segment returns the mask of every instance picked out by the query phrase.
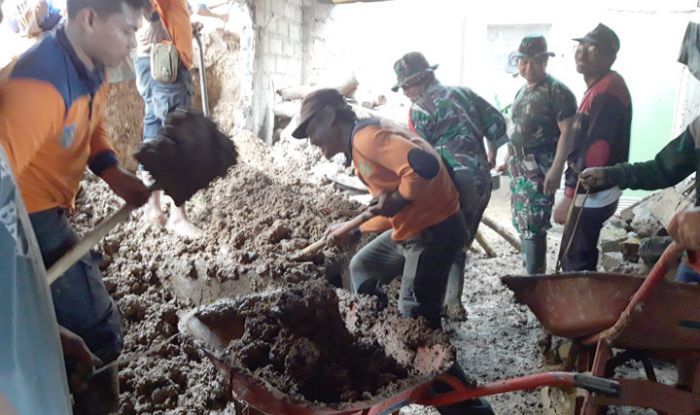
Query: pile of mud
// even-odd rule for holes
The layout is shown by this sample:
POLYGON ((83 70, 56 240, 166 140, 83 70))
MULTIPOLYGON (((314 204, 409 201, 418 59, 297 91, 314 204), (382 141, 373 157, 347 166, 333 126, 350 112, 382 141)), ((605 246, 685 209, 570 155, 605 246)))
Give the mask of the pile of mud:
POLYGON ((182 323, 187 333, 189 327, 201 327, 200 323, 207 327, 206 334, 197 336, 208 343, 208 348, 219 346, 215 352, 226 365, 238 371, 246 369, 265 384, 284 393, 297 401, 319 402, 330 405, 367 400, 400 387, 412 378, 428 377, 446 369, 454 357, 454 353, 445 335, 438 331, 430 330, 424 320, 407 320, 380 309, 372 299, 366 298, 359 302, 358 298, 341 294, 344 298, 340 300, 334 289, 322 282, 317 281, 298 285, 297 287, 232 300, 226 299, 197 310, 192 315, 198 322, 193 325, 189 319, 182 323), (431 360, 429 365, 416 365, 418 355, 440 358, 431 360), (383 327, 379 332, 389 334, 383 337, 373 330, 375 324, 383 327), (440 354, 434 357, 431 352, 440 354))
MULTIPOLYGON (((271 176, 272 170, 265 148, 248 138, 234 137, 243 161, 187 203, 190 219, 206 233, 204 238, 192 241, 180 239, 166 229, 149 225, 138 219, 139 210, 130 221, 119 226, 95 248, 103 255, 102 269, 105 283, 123 316, 125 343, 124 357, 143 351, 176 333, 178 317, 194 306, 211 302, 220 298, 242 295, 327 277, 328 265, 344 261, 353 253, 335 248, 325 249, 309 262, 290 262, 291 255, 321 237, 328 223, 349 219, 360 211, 360 207, 345 200, 328 186, 320 188, 301 183, 293 188, 281 183, 278 176, 271 176), (247 163, 254 157, 257 161, 256 168, 247 163)), ((215 414, 217 410, 229 410, 230 390, 225 380, 191 343, 177 339, 152 355, 133 360, 120 369, 121 404, 120 414, 142 414, 166 411, 170 414, 215 414)), ((81 190, 71 220, 77 231, 83 235, 124 203, 98 178, 88 174, 81 184, 81 190)))

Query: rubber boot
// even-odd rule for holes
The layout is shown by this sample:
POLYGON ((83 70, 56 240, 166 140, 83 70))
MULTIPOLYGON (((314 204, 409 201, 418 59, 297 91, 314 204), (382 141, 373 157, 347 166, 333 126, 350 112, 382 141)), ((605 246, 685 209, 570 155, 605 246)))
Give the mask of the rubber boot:
POLYGON ((454 261, 449 272, 444 303, 444 314, 446 318, 452 321, 464 321, 467 317, 466 311, 461 301, 464 287, 464 272, 466 261, 466 254, 463 249, 454 261))
POLYGON ((521 253, 523 260, 523 264, 526 270, 529 275, 542 274, 546 272, 546 255, 547 251, 546 246, 546 234, 532 239, 521 239, 521 244, 522 248, 521 253))

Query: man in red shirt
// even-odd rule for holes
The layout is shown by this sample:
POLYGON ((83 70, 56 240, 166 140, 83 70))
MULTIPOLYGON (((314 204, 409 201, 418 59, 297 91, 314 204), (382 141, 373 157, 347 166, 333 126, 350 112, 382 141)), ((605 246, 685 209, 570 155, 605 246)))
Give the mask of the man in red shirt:
POLYGON ((574 202, 573 223, 581 215, 574 233, 574 223, 569 224, 563 233, 562 244, 570 247, 562 259, 562 268, 566 271, 596 270, 598 258, 597 243, 603 223, 615 212, 621 192, 619 186, 589 194, 586 198, 584 186, 580 186, 578 194, 574 195, 579 173, 589 167, 611 166, 617 163, 628 161, 632 113, 631 98, 624 79, 616 72, 611 69, 620 47, 619 37, 608 27, 600 23, 596 28, 581 38, 573 39, 579 42, 575 55, 577 71, 582 74, 588 88, 585 93, 574 119, 570 151, 567 159, 569 167, 566 173, 565 197, 555 209, 554 218, 557 223, 564 224, 570 204, 574 202))

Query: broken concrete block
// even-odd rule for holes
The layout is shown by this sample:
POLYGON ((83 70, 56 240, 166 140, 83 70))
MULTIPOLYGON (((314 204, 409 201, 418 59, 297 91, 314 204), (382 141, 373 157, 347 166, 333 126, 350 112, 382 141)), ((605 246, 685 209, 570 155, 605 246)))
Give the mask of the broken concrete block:
POLYGON ((601 252, 620 252, 622 248, 621 243, 628 238, 627 230, 620 228, 605 226, 601 230, 599 241, 599 248, 601 252))
POLYGON ((641 238, 650 237, 656 235, 659 230, 663 228, 663 226, 647 209, 639 207, 641 208, 635 209, 635 216, 631 223, 632 228, 641 238))
POLYGON ((626 229, 627 229, 628 225, 628 223, 621 218, 617 216, 613 216, 606 222, 604 226, 613 228, 626 229))
POLYGON ((634 217, 634 214, 633 209, 638 205, 633 205, 622 210, 619 215, 620 219, 626 223, 630 223, 634 217))
POLYGON ((623 258, 627 261, 635 263, 639 262, 639 254, 638 256, 640 241, 637 237, 631 237, 621 243, 622 247, 623 258))
POLYGON ((620 273, 640 275, 644 274, 647 271, 643 264, 629 262, 625 260, 621 252, 609 252, 607 253, 602 253, 600 259, 600 266, 604 272, 615 273, 620 273))
POLYGON ((618 268, 619 266, 624 260, 623 256, 621 252, 603 252, 601 255, 601 259, 600 264, 602 268, 605 272, 613 272, 613 270, 618 268))
POLYGON ((645 238, 640 241, 639 250, 638 252, 640 257, 644 263, 651 266, 658 261, 664 251, 672 242, 672 238, 668 236, 654 236, 656 237, 645 238))

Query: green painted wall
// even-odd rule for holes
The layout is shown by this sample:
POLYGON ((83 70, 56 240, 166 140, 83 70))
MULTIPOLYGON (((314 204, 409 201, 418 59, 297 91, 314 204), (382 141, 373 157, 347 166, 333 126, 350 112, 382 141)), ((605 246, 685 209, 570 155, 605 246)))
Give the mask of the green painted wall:
MULTIPOLYGON (((677 96, 680 85, 681 64, 676 61, 687 22, 688 16, 680 14, 665 14, 657 15, 631 14, 615 18, 608 24, 615 29, 621 40, 621 50, 614 68, 618 70, 626 80, 633 100, 633 119, 630 161, 634 162, 650 160, 672 138, 672 127, 677 96)), ((649 193, 642 191, 625 191, 625 197, 641 197, 649 193)))

